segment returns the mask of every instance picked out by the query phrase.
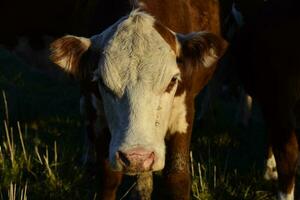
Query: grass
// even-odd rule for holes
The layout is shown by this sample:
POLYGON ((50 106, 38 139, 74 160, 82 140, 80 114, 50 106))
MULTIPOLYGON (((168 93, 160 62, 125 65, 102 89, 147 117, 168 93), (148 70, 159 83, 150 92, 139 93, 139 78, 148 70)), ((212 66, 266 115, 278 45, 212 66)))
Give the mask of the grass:
POLYGON ((36 137, 31 137, 27 126, 22 127, 18 121, 16 126, 9 126, 9 121, 4 119, 4 135, 2 135, 2 142, 0 145, 0 171, 1 199, 27 199, 27 195, 29 195, 30 199, 63 199, 64 196, 72 196, 74 190, 79 188, 81 174, 83 176, 83 169, 79 168, 79 166, 70 166, 71 163, 74 163, 74 158, 64 157, 64 153, 59 152, 58 149, 57 142, 55 141, 51 143, 47 143, 36 137), (67 175, 71 172, 72 176, 67 175), (78 174, 78 176, 74 176, 74 174, 78 174))
POLYGON ((255 104, 250 122, 248 127, 242 126, 236 117, 238 100, 229 95, 220 99, 214 100, 205 116, 199 121, 194 124, 194 130, 192 138, 192 151, 191 162, 194 170, 191 170, 193 179, 192 192, 194 199, 231 200, 254 200, 259 199, 263 200, 268 199, 276 199, 276 183, 274 183, 263 180, 264 160, 266 146, 265 129, 264 125, 258 105, 255 104))
POLYGON ((20 199, 28 197, 28 199, 67 199, 71 198, 76 199, 92 199, 89 197, 94 195, 90 190, 94 182, 83 178, 85 175, 85 170, 80 162, 80 156, 84 149, 82 144, 83 138, 80 119, 78 114, 79 108, 75 99, 78 98, 77 85, 71 80, 66 77, 52 78, 38 71, 36 71, 8 52, 2 50, 0 53, 0 87, 2 96, 0 106, 0 177, 0 199, 20 199))
MULTIPOLYGON (((77 83, 57 71, 54 77, 43 73, 25 64, 15 56, 8 52, 0 49, 0 88, 1 92, 0 109, 0 199, 6 200, 45 199, 75 199, 88 200, 97 198, 97 181, 101 181, 89 173, 87 167, 81 162, 81 156, 85 150, 83 130, 79 114, 79 91, 77 83)), ((192 181, 192 198, 196 200, 250 200, 276 199, 276 184, 264 181, 262 177, 263 171, 265 144, 265 128, 257 105, 254 106, 253 116, 249 127, 245 128, 234 121, 238 103, 235 97, 228 96, 213 101, 211 107, 201 120, 196 120, 193 135, 191 149, 191 162, 193 167, 191 171, 192 181)), ((130 194, 126 195, 135 181, 130 179, 120 187, 117 199, 127 199, 130 194)))

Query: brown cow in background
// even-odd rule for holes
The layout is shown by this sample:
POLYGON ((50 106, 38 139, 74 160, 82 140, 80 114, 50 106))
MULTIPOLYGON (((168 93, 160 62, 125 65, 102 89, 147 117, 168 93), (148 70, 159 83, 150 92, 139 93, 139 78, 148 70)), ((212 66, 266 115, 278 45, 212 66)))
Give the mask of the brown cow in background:
POLYGON ((279 183, 279 193, 278 198, 281 200, 294 200, 295 176, 297 168, 298 152, 298 146, 296 130, 297 124, 297 115, 299 118, 300 94, 300 64, 299 55, 300 38, 299 40, 300 30, 298 27, 300 23, 300 16, 298 10, 299 6, 297 1, 291 0, 285 1, 273 0, 267 1, 260 1, 257 5, 255 10, 248 12, 246 8, 252 8, 244 2, 240 1, 236 1, 237 7, 240 11, 245 13, 245 23, 237 35, 237 38, 233 45, 233 55, 237 62, 236 68, 245 87, 246 91, 260 103, 268 131, 269 144, 267 166, 265 178, 270 179, 278 179, 279 183))

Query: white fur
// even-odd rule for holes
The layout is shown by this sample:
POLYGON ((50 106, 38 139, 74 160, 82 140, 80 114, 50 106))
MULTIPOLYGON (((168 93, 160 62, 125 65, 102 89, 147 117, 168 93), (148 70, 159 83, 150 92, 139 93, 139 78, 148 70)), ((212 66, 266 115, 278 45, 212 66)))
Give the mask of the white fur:
POLYGON ((207 54, 203 57, 203 62, 202 60, 204 67, 210 67, 218 60, 218 56, 217 56, 215 51, 212 47, 207 54))
POLYGON ((100 83, 100 90, 103 100, 104 108, 112 138, 110 145, 110 153, 109 157, 113 168, 120 171, 122 168, 115 160, 116 151, 125 151, 135 147, 141 147, 155 152, 155 163, 152 170, 159 170, 164 167, 165 153, 165 147, 164 140, 167 130, 177 83, 174 87, 171 92, 165 92, 166 88, 174 75, 181 73, 176 63, 176 55, 169 45, 156 30, 153 25, 155 21, 153 17, 145 13, 137 11, 133 11, 127 18, 123 18, 101 34, 92 38, 93 45, 103 50, 102 58, 99 63, 98 73, 105 85, 105 89, 100 83))
POLYGON ((277 170, 273 170, 276 169, 276 163, 274 155, 273 156, 273 153, 271 157, 267 159, 266 166, 266 170, 264 176, 265 179, 268 180, 277 180, 278 178, 278 174, 277 170))
POLYGON ((187 133, 188 124, 186 120, 187 110, 185 100, 186 96, 186 92, 185 91, 182 95, 174 98, 174 102, 173 102, 171 114, 168 127, 170 134, 172 134, 176 133, 183 134, 187 133))
POLYGON ((287 194, 280 192, 279 191, 278 198, 280 200, 294 200, 294 186, 292 190, 289 194, 287 194))

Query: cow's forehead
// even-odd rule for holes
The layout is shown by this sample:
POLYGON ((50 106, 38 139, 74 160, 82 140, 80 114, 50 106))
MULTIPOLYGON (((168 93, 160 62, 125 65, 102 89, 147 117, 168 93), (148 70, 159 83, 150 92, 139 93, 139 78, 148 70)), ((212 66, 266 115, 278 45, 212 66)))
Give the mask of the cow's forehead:
POLYGON ((176 64, 175 53, 169 45, 155 28, 155 19, 151 16, 143 12, 138 11, 134 11, 126 18, 124 18, 104 32, 102 35, 102 54, 99 65, 99 69, 100 75, 107 86, 111 88, 115 92, 120 95, 124 92, 124 88, 129 85, 140 84, 144 84, 145 86, 153 89, 159 91, 161 86, 163 86, 171 79, 173 75, 179 72, 179 70, 176 64))

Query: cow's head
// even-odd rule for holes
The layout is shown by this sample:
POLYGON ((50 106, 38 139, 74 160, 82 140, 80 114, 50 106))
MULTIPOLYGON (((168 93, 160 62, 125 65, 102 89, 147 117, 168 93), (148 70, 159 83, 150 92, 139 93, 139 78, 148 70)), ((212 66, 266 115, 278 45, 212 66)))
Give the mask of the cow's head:
POLYGON ((121 19, 102 33, 89 39, 72 36, 66 36, 55 41, 52 45, 52 60, 68 72, 81 79, 87 79, 98 83, 102 104, 104 108, 107 124, 111 133, 111 138, 109 150, 109 159, 113 169, 130 174, 151 170, 155 171, 163 168, 165 160, 165 137, 167 133, 177 132, 186 133, 188 126, 186 121, 185 98, 187 91, 183 92, 184 83, 193 77, 186 77, 185 72, 189 71, 189 76, 194 76, 190 72, 202 68, 209 68, 215 64, 223 49, 223 43, 218 37, 208 33, 195 33, 187 35, 179 35, 172 32, 158 23, 152 16, 140 11, 134 11, 128 16, 121 19), (178 105, 183 109, 176 111, 178 105), (184 63, 192 64, 196 66, 188 66, 184 63))

